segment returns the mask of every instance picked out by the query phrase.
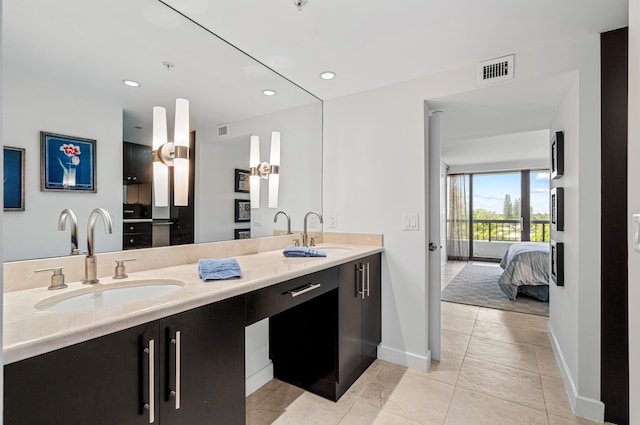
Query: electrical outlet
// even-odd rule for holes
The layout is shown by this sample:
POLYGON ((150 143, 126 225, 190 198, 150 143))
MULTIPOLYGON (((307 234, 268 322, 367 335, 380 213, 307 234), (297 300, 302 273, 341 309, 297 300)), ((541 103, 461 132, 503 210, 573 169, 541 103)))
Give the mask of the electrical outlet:
POLYGON ((308 219, 308 223, 309 227, 314 228, 317 226, 317 217, 314 215, 310 215, 308 219))
POLYGON ((328 224, 329 224, 329 228, 334 229, 338 228, 337 227, 337 216, 336 214, 332 214, 327 216, 328 224))
POLYGON ((257 213, 253 213, 252 216, 252 224, 257 227, 261 227, 261 215, 257 213))

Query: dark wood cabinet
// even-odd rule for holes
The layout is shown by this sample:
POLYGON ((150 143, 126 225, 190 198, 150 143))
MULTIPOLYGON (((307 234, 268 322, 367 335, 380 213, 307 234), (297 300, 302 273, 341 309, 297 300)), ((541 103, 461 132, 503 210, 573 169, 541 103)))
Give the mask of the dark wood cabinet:
MULTIPOLYGON (((377 254, 330 269, 338 280, 337 290, 331 290, 311 300, 271 316, 270 323, 270 356, 273 361, 275 377, 332 400, 337 401, 377 357, 377 347, 381 340, 381 255, 377 254)), ((248 302, 247 311, 251 315, 252 309, 248 302)))
POLYGON ((240 425, 245 423, 244 352, 244 297, 236 297, 55 351, 5 366, 4 424, 23 424, 103 424, 108 425, 165 424, 209 424, 240 425))
POLYGON ((152 245, 152 222, 150 219, 146 220, 129 220, 125 219, 123 222, 123 250, 143 248, 150 248, 152 245))
POLYGON ((131 184, 152 183, 152 173, 153 153, 151 147, 149 146, 126 142, 123 142, 123 183, 126 185, 131 184))

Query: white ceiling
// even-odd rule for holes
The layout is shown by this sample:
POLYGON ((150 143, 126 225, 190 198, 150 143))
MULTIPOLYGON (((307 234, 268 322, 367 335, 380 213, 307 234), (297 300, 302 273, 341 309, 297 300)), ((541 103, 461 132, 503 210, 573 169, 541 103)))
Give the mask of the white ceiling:
MULTIPOLYGON (((559 42, 626 26, 628 21, 628 0, 622 0, 414 0, 311 0, 301 12, 288 0, 253 0, 231 1, 199 0, 165 0, 165 1, 286 77, 323 99, 329 99, 472 65, 484 60, 535 49, 559 42), (319 74, 325 70, 335 71, 338 77, 331 81, 320 80, 319 74)), ((548 158, 547 137, 551 121, 575 76, 569 73, 540 80, 523 82, 514 81, 439 99, 427 99, 430 109, 442 109, 443 158, 451 164, 488 163, 521 163, 524 157, 541 164, 548 158)))
POLYGON ((554 43, 563 38, 601 32, 628 25, 628 0, 405 0, 310 0, 302 11, 298 11, 291 0, 165 0, 170 4, 228 41, 321 98, 328 99, 408 80, 493 58, 554 43), (324 70, 334 70, 339 76, 333 81, 323 81, 317 76, 324 70))

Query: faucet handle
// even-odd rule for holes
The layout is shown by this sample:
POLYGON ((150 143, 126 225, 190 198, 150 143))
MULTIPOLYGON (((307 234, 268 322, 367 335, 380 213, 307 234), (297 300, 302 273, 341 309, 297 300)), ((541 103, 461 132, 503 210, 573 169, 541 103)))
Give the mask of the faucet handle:
POLYGON ((316 245, 316 241, 317 237, 310 237, 310 245, 311 247, 315 247, 316 245))
POLYGON ((300 246, 300 242, 298 238, 292 239, 293 243, 294 241, 294 246, 300 246))
POLYGON ((35 270, 35 273, 47 271, 54 271, 51 277, 51 281, 50 285, 47 289, 52 290, 63 289, 69 287, 65 283, 65 277, 62 271, 64 267, 62 266, 56 266, 58 267, 43 268, 35 270))
POLYGON ((116 265, 114 274, 113 279, 121 279, 129 277, 126 273, 126 268, 124 264, 125 261, 134 261, 137 259, 135 258, 129 258, 125 259, 121 259, 115 260, 116 265))

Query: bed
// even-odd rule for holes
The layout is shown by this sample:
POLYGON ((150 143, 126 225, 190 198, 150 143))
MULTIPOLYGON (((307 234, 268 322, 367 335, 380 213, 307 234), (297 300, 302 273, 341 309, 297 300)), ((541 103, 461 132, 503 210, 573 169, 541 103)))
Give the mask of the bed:
POLYGON ((510 299, 515 300, 519 292, 535 298, 541 301, 548 302, 549 296, 549 271, 550 265, 549 248, 549 244, 544 242, 522 242, 511 245, 501 261, 500 265, 504 270, 499 279, 499 285, 502 290, 510 299))

